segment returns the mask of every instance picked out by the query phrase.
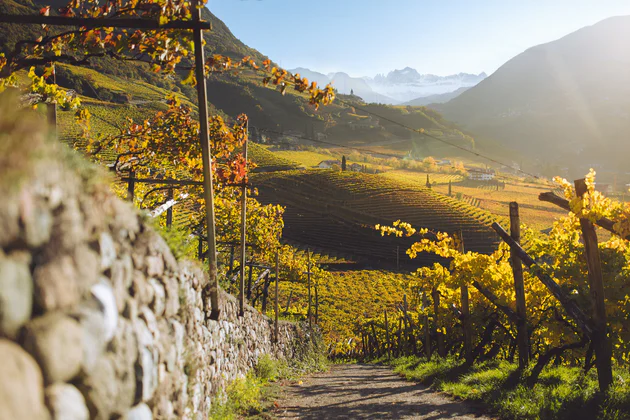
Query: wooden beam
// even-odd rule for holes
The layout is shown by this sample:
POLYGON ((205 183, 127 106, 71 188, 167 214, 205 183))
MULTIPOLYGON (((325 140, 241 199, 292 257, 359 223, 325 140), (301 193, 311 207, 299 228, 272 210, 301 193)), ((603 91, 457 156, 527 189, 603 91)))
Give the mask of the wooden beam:
MULTIPOLYGON (((524 284, 522 262, 513 250, 510 256, 513 275, 516 300, 517 326, 517 342, 519 354, 519 368, 524 370, 527 366, 529 361, 529 352, 526 311, 526 305, 524 284)), ((520 219, 518 202, 510 202, 509 206, 510 218, 510 233, 512 238, 515 242, 520 243, 520 219)))
MULTIPOLYGON (((539 194, 539 200, 551 203, 556 205, 567 211, 570 211, 569 201, 563 198, 558 196, 552 192, 545 192, 539 194)), ((607 218, 601 218, 594 223, 614 234, 618 235, 614 228, 615 222, 607 218)), ((623 239, 630 240, 630 234, 623 239)))
MULTIPOLYGON (((209 277, 209 288, 211 311, 210 318, 217 321, 220 316, 219 287, 217 269, 216 235, 215 224, 214 195, 212 173, 212 160, 209 133, 207 86, 204 68, 205 64, 202 27, 198 25, 193 32, 193 36, 195 55, 195 71, 197 86, 200 132, 200 144, 202 152, 203 192, 205 207, 205 217, 207 233, 209 277)), ((201 8, 203 4, 202 0, 197 0, 196 8, 193 12, 193 21, 201 23, 201 8)))
MULTIPOLYGON (((538 278, 547 288, 551 293, 561 304, 567 313, 578 325, 585 335, 591 338, 594 330, 588 318, 574 300, 569 297, 555 281, 555 280, 545 273, 537 272, 535 274, 538 278)), ((497 222, 493 222, 492 227, 505 243, 506 242, 515 253, 527 267, 536 266, 535 260, 528 255, 517 242, 513 240, 509 234, 497 222)))
POLYGON ((210 22, 200 20, 175 20, 161 25, 157 20, 137 18, 95 18, 73 17, 30 15, 8 14, 0 14, 0 23, 23 24, 34 24, 56 26, 62 26, 83 27, 90 29, 103 27, 120 28, 150 29, 161 30, 177 29, 184 30, 210 30, 211 26, 210 22))
MULTIPOLYGON (((604 392, 609 388, 612 383, 612 345, 609 339, 607 331, 607 317, 606 312, 603 279, 597 236, 593 223, 588 218, 580 218, 580 222, 585 249, 588 271, 588 279, 592 305, 592 317, 595 328, 595 332, 592 340, 596 358, 595 363, 597 368, 600 391, 604 392)), ((584 178, 575 181, 575 189, 578 197, 583 197, 587 191, 587 186, 584 178)))

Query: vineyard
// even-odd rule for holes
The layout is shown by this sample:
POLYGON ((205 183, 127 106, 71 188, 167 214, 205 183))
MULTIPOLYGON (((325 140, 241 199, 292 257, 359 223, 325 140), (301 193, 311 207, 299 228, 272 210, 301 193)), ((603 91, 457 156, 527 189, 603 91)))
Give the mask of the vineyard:
POLYGON ((259 199, 264 203, 279 203, 286 207, 284 216, 285 224, 283 236, 289 240, 351 255, 360 260, 369 261, 371 267, 397 267, 397 254, 400 266, 422 266, 438 261, 437 257, 427 254, 412 262, 403 252, 411 241, 384 237, 374 230, 373 225, 391 223, 396 220, 411 220, 415 224, 451 232, 462 230, 471 250, 486 253, 492 253, 498 241, 489 226, 495 219, 491 214, 425 188, 388 180, 377 175, 327 170, 307 170, 260 174, 253 177, 253 182, 260 192, 259 199))

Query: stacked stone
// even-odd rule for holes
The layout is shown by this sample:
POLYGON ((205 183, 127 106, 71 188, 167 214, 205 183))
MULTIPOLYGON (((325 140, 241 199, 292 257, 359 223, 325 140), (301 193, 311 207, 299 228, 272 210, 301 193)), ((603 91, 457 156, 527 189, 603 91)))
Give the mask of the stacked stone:
POLYGON ((273 327, 270 320, 251 307, 239 318, 237 300, 222 292, 220 321, 209 320, 211 309, 203 291, 208 280, 197 264, 189 262, 178 263, 162 238, 143 223, 142 218, 130 205, 114 197, 106 185, 94 180, 93 169, 69 169, 60 157, 40 162, 30 179, 18 188, 0 188, 4 199, 0 203, 0 375, 0 419, 60 419, 69 420, 122 418, 131 420, 188 418, 207 419, 212 403, 229 382, 250 370, 262 354, 290 358, 294 353, 298 328, 291 323, 282 323, 279 343, 273 343, 273 327))

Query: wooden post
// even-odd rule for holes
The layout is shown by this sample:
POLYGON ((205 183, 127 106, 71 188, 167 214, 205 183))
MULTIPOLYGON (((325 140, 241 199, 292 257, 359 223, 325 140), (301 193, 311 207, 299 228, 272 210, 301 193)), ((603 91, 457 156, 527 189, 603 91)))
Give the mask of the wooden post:
POLYGON ((234 244, 230 244, 230 257, 229 268, 229 272, 232 273, 234 266, 234 259, 235 249, 234 244))
POLYGON ((444 335, 443 335, 439 317, 440 293, 437 288, 433 288, 432 292, 434 315, 435 323, 437 334, 437 339, 438 353, 441 357, 445 357, 445 350, 444 335))
POLYGON ((319 317, 319 309, 318 290, 318 282, 315 282, 315 288, 314 286, 315 296, 315 324, 318 325, 319 317))
MULTIPOLYGON (((461 303, 462 321, 464 348, 464 355, 467 363, 472 363, 472 331, 470 323, 470 314, 469 293, 468 284, 461 285, 461 303)), ((459 246, 459 252, 463 254, 465 251, 464 245, 463 232, 459 230, 458 234, 459 246)))
POLYGON ((428 361, 430 360, 432 355, 431 336, 431 330, 429 322, 428 309, 428 294, 423 290, 423 308, 425 312, 424 320, 425 332, 424 330, 425 336, 425 341, 424 345, 425 349, 425 355, 428 361))
POLYGON ((389 327, 387 310, 385 308, 384 313, 384 317, 386 336, 386 346, 388 359, 391 358, 391 349, 390 334, 389 327))
POLYGON ((135 171, 132 169, 130 169, 127 190, 127 195, 126 199, 132 203, 133 203, 135 191, 135 171))
MULTIPOLYGON (((605 392, 612 383, 612 367, 611 363, 612 355, 612 350, 611 343, 608 336, 607 317, 605 307, 605 302, 602 271, 596 232, 593 224, 589 219, 581 218, 580 222, 585 248, 588 270, 588 278, 593 310, 592 315, 593 322, 595 329, 592 340, 596 358, 595 362, 597 367, 599 387, 601 392, 605 392)), ((575 180, 575 186, 576 194, 581 198, 587 191, 587 187, 584 179, 575 180)))
POLYGON ((290 305, 292 297, 293 290, 290 290, 289 297, 288 295, 287 303, 285 311, 285 315, 286 313, 287 315, 290 308, 290 305))
POLYGON ((308 297, 307 318, 309 323, 309 327, 311 324, 311 300, 312 302, 311 295, 311 259, 310 248, 307 248, 307 279, 308 293, 308 297))
POLYGON ((279 279, 279 252, 277 249, 276 253, 275 266, 275 287, 274 310, 275 314, 274 319, 274 339, 277 344, 279 337, 279 328, 278 324, 279 316, 279 306, 278 302, 279 296, 279 285, 278 287, 279 279))
MULTIPOLYGON (((166 225, 169 229, 172 225, 173 217, 173 206, 171 206, 167 209, 166 220, 166 225)), ((173 200, 174 195, 173 194, 173 190, 172 188, 168 190, 167 200, 173 200)))
POLYGON ((252 263, 253 265, 253 261, 250 261, 249 269, 248 274, 247 289, 246 293, 248 301, 250 298, 251 300, 252 286, 252 282, 253 268, 252 263))
POLYGON ((451 197, 452 195, 452 184, 451 180, 449 180, 448 187, 448 196, 451 197))
MULTIPOLYGON (((529 361, 529 351, 527 327, 526 302, 525 297, 522 262, 512 250, 510 255, 513 274, 516 299, 516 312, 518 317, 517 328, 517 343, 519 355, 519 369, 525 369, 529 361)), ((520 244, 520 220, 518 202, 510 202, 509 206, 510 218, 510 233, 513 240, 520 244)))
MULTIPOLYGON (((202 152, 204 199, 205 203, 205 218, 207 230, 209 277, 211 314, 210 318, 217 321, 220 315, 219 300, 219 288, 217 270, 217 260, 215 226, 214 195, 212 173, 212 161, 209 137, 207 94, 207 85, 204 70, 205 64, 202 29, 199 27, 193 30, 193 35, 195 54, 195 67, 197 87, 200 129, 200 144, 202 152)), ((197 0, 195 9, 192 13, 194 22, 201 22, 201 11, 204 6, 202 0, 197 0)))
MULTIPOLYGON (((246 239, 247 217, 247 186, 244 179, 241 189, 241 265, 239 289, 239 314, 241 317, 244 313, 245 291, 245 278, 244 280, 245 272, 246 250, 246 239)), ((247 163, 247 150, 248 140, 246 137, 243 143, 243 157, 247 163)), ((250 289, 248 292, 248 297, 250 297, 251 291, 250 289)), ((248 134, 248 121, 246 130, 248 134)), ((251 272, 251 266, 250 268, 250 274, 251 272)))
POLYGON ((198 238, 198 259, 202 261, 204 260, 203 247, 203 237, 200 235, 198 238))

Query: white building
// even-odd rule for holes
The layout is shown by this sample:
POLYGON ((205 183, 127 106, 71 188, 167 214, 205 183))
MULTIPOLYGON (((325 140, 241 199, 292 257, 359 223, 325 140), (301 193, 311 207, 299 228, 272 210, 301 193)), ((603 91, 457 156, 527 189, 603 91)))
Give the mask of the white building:
POLYGON ((341 161, 337 160, 323 160, 325 161, 321 161, 318 165, 319 168, 324 169, 329 169, 333 167, 335 165, 341 166, 341 161))
POLYGON ((467 170, 468 172, 468 177, 470 180, 483 181, 488 181, 493 179, 495 175, 495 173, 493 170, 489 170, 476 168, 471 168, 467 170))

